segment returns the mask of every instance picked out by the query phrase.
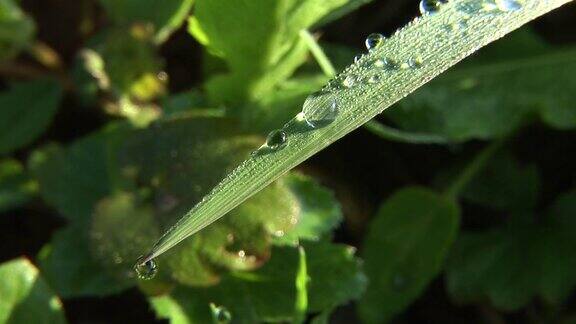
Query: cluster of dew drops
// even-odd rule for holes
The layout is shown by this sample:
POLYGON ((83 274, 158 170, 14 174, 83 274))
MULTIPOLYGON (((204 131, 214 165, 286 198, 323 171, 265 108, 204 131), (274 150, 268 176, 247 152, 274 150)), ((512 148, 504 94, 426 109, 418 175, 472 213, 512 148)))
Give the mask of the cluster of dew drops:
MULTIPOLYGON (((341 80, 334 80, 325 88, 308 96, 303 105, 302 111, 296 117, 296 121, 303 122, 308 127, 312 129, 324 127, 332 122, 337 118, 339 111, 339 103, 332 90, 342 87, 351 88, 362 82, 377 83, 381 81, 381 76, 377 74, 371 76, 366 80, 360 80, 353 74, 348 74, 341 80), (335 85, 334 81, 340 84, 335 85)), ((413 57, 404 62, 400 63, 391 58, 383 58, 373 61, 374 66, 388 70, 416 69, 422 67, 423 61, 417 57, 413 57)), ((288 141, 288 135, 284 129, 276 129, 269 133, 263 146, 251 155, 256 156, 261 149, 275 151, 284 147, 288 141)), ((481 5, 490 6, 502 12, 508 12, 515 11, 521 8, 524 0, 469 0, 481 5)), ((155 276, 158 270, 157 265, 153 259, 149 260, 140 258, 134 268, 139 279, 149 280, 155 276)), ((422 15, 431 15, 437 13, 448 0, 420 0, 419 9, 422 15)), ((381 34, 374 33, 367 36, 365 43, 366 48, 370 52, 383 45, 387 39, 381 34)), ((364 54, 354 57, 354 63, 358 65, 364 54)))
MULTIPOLYGON (((351 88, 361 83, 377 83, 381 81, 381 74, 375 74, 370 76, 365 80, 359 80, 357 76, 351 73, 347 75, 340 80, 334 80, 325 88, 308 96, 303 105, 302 111, 296 116, 296 120, 305 122, 308 127, 313 128, 319 128, 328 125, 337 118, 339 111, 339 104, 335 94, 333 94, 333 90, 339 88, 351 88)), ((417 69, 421 67, 423 63, 419 57, 413 57, 404 62, 400 63, 392 58, 385 58, 377 59, 371 63, 376 67, 390 71, 397 70, 417 69)), ((288 137, 285 129, 277 129, 270 132, 267 137, 266 142, 261 148, 274 151, 282 148, 288 143, 288 137)), ((515 11, 522 7, 522 0, 472 0, 489 5, 503 12, 515 11)), ((431 15, 437 13, 448 0, 420 0, 419 9, 422 15, 431 15)), ((386 39, 382 34, 374 33, 367 36, 364 43, 369 53, 385 43, 386 39)), ((358 64, 361 60, 364 54, 354 57, 354 63, 358 64)), ((257 155, 258 150, 253 152, 253 156, 257 155)))

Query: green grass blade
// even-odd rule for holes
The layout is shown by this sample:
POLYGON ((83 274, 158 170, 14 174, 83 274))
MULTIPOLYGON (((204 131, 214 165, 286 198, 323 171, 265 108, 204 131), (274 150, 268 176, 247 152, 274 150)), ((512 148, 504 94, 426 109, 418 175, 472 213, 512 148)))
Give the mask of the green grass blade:
POLYGON ((299 265, 297 270, 295 282, 296 292, 296 298, 294 315, 292 323, 295 324, 300 324, 305 322, 308 305, 308 295, 307 291, 308 275, 305 249, 301 246, 298 247, 299 257, 299 265))
MULTIPOLYGON (((148 260, 160 255, 181 241, 212 223, 251 196, 297 165, 351 131, 359 127, 390 106, 478 49, 516 29, 526 23, 570 1, 566 0, 514 0, 523 4, 517 11, 502 11, 497 9, 493 1, 463 0, 453 0, 442 6, 440 12, 417 18, 385 41, 384 45, 373 50, 333 79, 328 87, 339 104, 339 113, 336 119, 325 127, 312 129, 298 118, 293 119, 283 129, 287 135, 287 143, 279 150, 261 150, 261 153, 247 159, 214 188, 206 197, 179 220, 154 246, 144 260, 148 260), (400 66, 390 71, 372 62, 384 58, 394 59, 400 66), (340 86, 345 78, 353 75, 357 81, 355 86, 347 88, 340 86), (418 68, 408 68, 407 62, 411 59, 421 60, 418 68), (378 82, 370 83, 366 81, 375 75, 381 76, 378 82)), ((321 110, 326 101, 318 100, 311 104, 321 110)))

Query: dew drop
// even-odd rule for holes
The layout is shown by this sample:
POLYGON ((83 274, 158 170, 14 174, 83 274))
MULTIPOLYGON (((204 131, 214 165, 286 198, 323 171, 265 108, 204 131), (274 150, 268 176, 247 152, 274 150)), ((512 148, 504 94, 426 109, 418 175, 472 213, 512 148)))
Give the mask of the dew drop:
POLYGON ((442 4, 446 3, 448 1, 446 0, 421 0, 419 6, 420 13, 423 15, 429 14, 433 14, 439 11, 442 4))
POLYGON ((338 114, 338 104, 335 96, 332 92, 326 91, 318 91, 308 96, 303 105, 302 113, 306 123, 312 127, 322 127, 327 125, 334 121, 338 114))
POLYGON ((266 145, 271 149, 277 149, 284 145, 285 144, 287 140, 287 136, 285 132, 281 130, 272 130, 268 135, 266 141, 266 145))
POLYGON ((383 61, 386 68, 390 70, 394 70, 398 69, 399 66, 397 62, 393 59, 389 58, 384 58, 383 61))
POLYGON ((354 75, 349 75, 342 81, 342 85, 347 88, 349 88, 353 87, 356 83, 356 76, 354 75))
POLYGON ((420 58, 416 57, 412 58, 410 58, 407 62, 408 66, 411 68, 420 68, 422 65, 422 60, 420 58))
POLYGON ((381 79, 380 75, 376 74, 372 75, 368 80, 368 82, 373 84, 374 83, 378 83, 381 79))
POLYGON ((380 67, 380 68, 385 66, 385 64, 384 60, 380 59, 378 59, 373 62, 373 64, 374 66, 379 67, 380 67))
POLYGON ((368 51, 372 51, 373 50, 384 43, 385 37, 381 34, 377 33, 373 33, 369 35, 368 35, 365 41, 365 45, 368 51))
POLYGON ((149 280, 153 278, 157 273, 158 269, 156 262, 152 259, 144 262, 142 262, 145 258, 146 257, 142 257, 140 258, 139 258, 134 268, 139 279, 145 280, 149 280))
POLYGON ((496 5, 498 9, 505 12, 509 12, 518 10, 522 8, 522 4, 521 1, 517 0, 496 0, 496 5))
POLYGON ((232 318, 232 317, 229 311, 223 306, 217 306, 211 303, 210 306, 212 312, 212 316, 215 323, 220 324, 226 324, 231 322, 232 318))

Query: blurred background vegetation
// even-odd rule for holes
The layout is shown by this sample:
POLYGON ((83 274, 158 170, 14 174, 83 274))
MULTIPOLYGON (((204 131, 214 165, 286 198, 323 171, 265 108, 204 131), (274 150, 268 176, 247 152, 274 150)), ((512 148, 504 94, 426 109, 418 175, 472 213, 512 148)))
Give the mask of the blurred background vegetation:
POLYGON ((149 248, 169 226, 263 142, 268 131, 278 127, 300 110, 305 97, 329 80, 312 57, 302 31, 309 31, 339 70, 363 50, 364 36, 377 31, 387 36, 419 14, 417 0, 0 0, 0 323, 217 323, 298 322, 306 312, 309 322, 329 323, 576 323, 576 62, 576 5, 565 6, 484 49, 297 168, 206 229, 159 258, 159 273, 152 281, 137 280, 132 269, 135 260, 149 248))

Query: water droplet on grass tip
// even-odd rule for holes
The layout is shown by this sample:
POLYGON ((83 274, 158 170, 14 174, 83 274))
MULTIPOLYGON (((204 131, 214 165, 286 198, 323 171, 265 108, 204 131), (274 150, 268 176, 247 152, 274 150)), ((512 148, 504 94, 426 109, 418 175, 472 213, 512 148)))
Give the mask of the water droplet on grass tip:
POLYGON ((419 9, 422 15, 431 14, 438 12, 440 9, 441 5, 447 2, 447 0, 421 0, 419 5, 419 9))
POLYGON ((518 10, 522 8, 522 2, 518 0, 496 0, 496 5, 498 9, 505 12, 514 11, 518 10))
POLYGON ((305 102, 304 102, 302 111, 304 119, 308 125, 315 128, 325 126, 331 123, 337 117, 339 108, 335 95, 328 91, 318 91, 308 96, 305 102))
POLYGON ((146 258, 144 257, 140 257, 142 258, 139 258, 134 268, 139 279, 145 280, 149 280, 153 278, 156 274, 158 270, 158 268, 156 262, 152 259, 144 262, 142 261, 146 258))
POLYGON ((365 41, 365 45, 368 50, 369 51, 370 51, 376 48, 384 43, 385 37, 381 34, 377 33, 373 33, 369 35, 368 35, 365 41))
POLYGON ((287 136, 285 132, 281 130, 274 130, 269 133, 266 140, 266 145, 271 149, 277 149, 284 145, 285 144, 287 140, 287 136))

